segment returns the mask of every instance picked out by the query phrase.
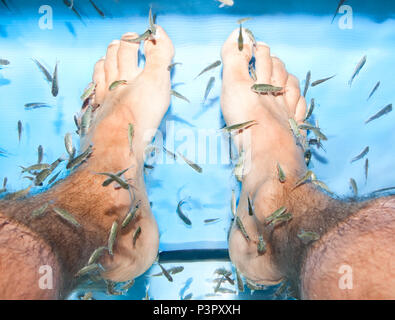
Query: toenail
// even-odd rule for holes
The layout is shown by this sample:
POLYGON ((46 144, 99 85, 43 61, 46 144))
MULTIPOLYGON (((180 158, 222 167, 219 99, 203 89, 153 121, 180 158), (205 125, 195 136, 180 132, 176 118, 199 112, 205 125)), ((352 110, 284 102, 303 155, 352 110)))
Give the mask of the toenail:
POLYGON ((269 47, 269 45, 262 41, 258 41, 257 43, 258 49, 260 45, 261 46, 269 47))
POLYGON ((113 40, 110 44, 110 46, 114 45, 118 45, 120 42, 120 40, 113 40))

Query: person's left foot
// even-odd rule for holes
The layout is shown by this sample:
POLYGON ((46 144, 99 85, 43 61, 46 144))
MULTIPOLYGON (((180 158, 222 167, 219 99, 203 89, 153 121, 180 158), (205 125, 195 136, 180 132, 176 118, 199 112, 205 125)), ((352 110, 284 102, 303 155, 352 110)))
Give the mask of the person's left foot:
MULTIPOLYGON (((96 63, 92 80, 96 85, 95 93, 92 99, 93 113, 91 126, 86 136, 81 139, 81 152, 92 144, 93 153, 84 169, 92 175, 101 184, 107 177, 95 174, 101 172, 115 173, 125 169, 130 168, 122 177, 131 183, 132 205, 129 191, 121 189, 116 190, 113 186, 100 189, 100 192, 110 193, 111 208, 127 208, 140 203, 137 215, 128 226, 120 231, 122 221, 128 211, 117 212, 113 218, 93 216, 97 223, 102 224, 109 231, 114 220, 118 221, 118 234, 115 247, 114 256, 106 255, 101 262, 106 270, 102 276, 113 281, 124 281, 132 279, 144 273, 152 264, 158 253, 159 236, 156 222, 152 214, 146 192, 143 178, 144 154, 145 148, 152 138, 170 103, 170 73, 168 69, 174 54, 173 44, 163 29, 157 25, 155 40, 145 40, 144 47, 146 61, 144 69, 138 68, 138 52, 140 44, 124 41, 139 37, 136 33, 127 33, 119 40, 113 41, 108 47, 106 56, 96 63), (130 146, 128 133, 129 123, 133 125, 132 147, 130 146), (134 247, 133 237, 140 226, 141 230, 134 247)), ((114 214, 107 213, 110 217, 114 214)))

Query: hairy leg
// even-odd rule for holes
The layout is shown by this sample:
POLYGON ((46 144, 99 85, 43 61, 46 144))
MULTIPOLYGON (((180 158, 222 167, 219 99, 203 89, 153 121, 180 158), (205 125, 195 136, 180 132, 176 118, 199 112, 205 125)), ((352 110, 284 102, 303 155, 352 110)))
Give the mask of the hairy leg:
MULTIPOLYGON (((237 41, 239 30, 235 30, 222 47, 222 57, 224 66, 221 105, 224 117, 228 125, 256 120, 257 124, 234 136, 234 140, 239 149, 246 154, 240 199, 237 214, 245 228, 250 239, 246 239, 235 219, 231 231, 229 241, 230 257, 240 272, 252 281, 263 284, 274 284, 286 279, 291 282, 298 295, 307 298, 312 298, 331 297, 340 297, 340 293, 333 291, 325 291, 326 284, 323 280, 330 273, 324 273, 331 264, 335 265, 342 260, 352 263, 359 261, 364 272, 377 272, 380 276, 372 276, 371 283, 379 283, 383 277, 389 277, 394 274, 384 262, 394 247, 394 241, 386 246, 381 243, 379 256, 371 256, 371 249, 377 245, 377 235, 390 237, 395 228, 394 219, 394 208, 383 210, 369 202, 351 203, 334 199, 309 182, 295 188, 296 183, 307 171, 304 159, 303 143, 298 142, 290 128, 289 119, 293 119, 299 124, 304 121, 306 110, 306 102, 300 92, 298 79, 288 73, 282 61, 270 55, 270 48, 260 41, 254 48, 247 34, 244 34, 244 47, 240 52, 237 41), (251 87, 254 83, 248 71, 248 63, 255 53, 257 83, 270 84, 284 89, 282 94, 267 94, 259 95, 252 91, 251 87), (286 207, 287 211, 292 214, 292 219, 272 227, 265 220, 280 207, 286 207), (377 227, 376 221, 361 218, 368 210, 379 211, 381 216, 385 216, 382 230, 372 235, 373 230, 377 227), (304 244, 298 236, 303 230, 318 233, 321 240, 304 244), (350 226, 349 236, 335 242, 330 235, 339 233, 344 225, 350 226), (256 252, 260 235, 267 244, 267 251, 263 255, 256 252), (286 176, 286 182, 279 182, 277 164, 281 166, 286 176), (355 221, 363 222, 371 233, 362 233, 355 221), (254 215, 249 215, 248 204, 248 196, 254 206, 254 215), (376 258, 386 267, 373 269, 377 266, 376 258), (364 246, 355 241, 363 237, 364 246)), ((353 297, 368 297, 368 293, 362 289, 353 291, 353 297)), ((388 285, 386 293, 390 296, 394 297, 393 286, 388 285)), ((377 290, 371 296, 381 296, 377 290)), ((306 132, 300 132, 302 141, 306 132)), ((336 276, 332 269, 332 279, 336 276)))
MULTIPOLYGON (((81 140, 81 153, 91 144, 94 150, 87 162, 78 167, 67 179, 44 193, 24 200, 0 201, 0 242, 7 243, 19 241, 17 246, 8 245, 2 248, 0 263, 0 298, 28 299, 45 298, 63 298, 73 286, 75 273, 86 264, 91 253, 100 246, 107 246, 108 235, 114 221, 118 222, 118 233, 114 248, 114 255, 104 254, 99 261, 105 269, 102 276, 113 281, 127 281, 144 273, 151 265, 157 255, 159 239, 157 224, 152 214, 144 185, 143 172, 145 147, 149 143, 170 103, 170 74, 167 68, 174 55, 173 45, 164 30, 158 26, 156 40, 146 40, 144 46, 146 64, 143 70, 137 67, 138 44, 121 41, 113 41, 108 48, 106 57, 98 61, 95 67, 93 80, 96 84, 96 91, 92 103, 94 110, 89 131, 81 140), (130 167, 123 177, 132 185, 130 191, 113 187, 115 183, 105 187, 101 186, 106 177, 96 173, 103 172, 115 173, 130 167), (38 268, 46 263, 54 269, 54 289, 45 293, 37 286, 40 276, 38 268), (75 227, 52 212, 54 207, 64 209, 73 214, 81 227, 75 227), (135 217, 127 227, 121 229, 120 225, 127 214, 138 202, 140 205, 135 217), (48 209, 42 216, 34 218, 30 213, 50 201, 48 209), (132 149, 129 144, 128 133, 129 123, 134 125, 134 132, 132 149), (127 84, 119 86, 113 90, 109 90, 109 86, 116 80, 127 80, 127 84), (133 247, 133 236, 140 226, 141 232, 133 247), (25 279, 30 279, 27 286, 25 279)), ((137 34, 124 34, 123 38, 136 38, 137 34)))

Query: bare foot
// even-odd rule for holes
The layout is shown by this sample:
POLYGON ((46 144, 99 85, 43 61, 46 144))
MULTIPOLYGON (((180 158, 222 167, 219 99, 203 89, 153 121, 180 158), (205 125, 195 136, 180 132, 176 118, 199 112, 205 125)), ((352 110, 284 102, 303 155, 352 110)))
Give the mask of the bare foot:
POLYGON ((258 124, 235 136, 235 142, 239 149, 247 153, 242 190, 238 207, 237 213, 246 229, 251 241, 246 241, 235 222, 232 228, 229 240, 229 249, 231 259, 241 273, 254 282, 264 284, 273 284, 279 282, 284 276, 275 263, 269 242, 266 254, 258 255, 257 250, 258 236, 263 234, 268 243, 270 235, 265 235, 264 219, 281 206, 279 194, 283 192, 283 187, 277 177, 277 162, 281 165, 289 180, 293 180, 306 170, 302 149, 297 145, 290 129, 289 121, 290 117, 300 123, 304 120, 306 109, 305 99, 301 96, 298 79, 287 72, 282 61, 276 57, 271 56, 269 47, 260 41, 255 48, 243 29, 244 46, 242 52, 238 48, 238 41, 239 28, 229 36, 222 49, 223 68, 223 82, 221 104, 223 114, 227 125, 231 125, 252 120, 257 120, 258 124), (276 95, 255 93, 250 89, 254 83, 267 84, 284 88, 283 94, 276 95), (250 76, 248 66, 254 51, 256 61, 256 83, 250 76), (255 216, 249 216, 247 199, 248 195, 255 205, 255 216), (242 142, 243 135, 246 140, 242 142))
MULTIPOLYGON (((81 141, 81 150, 85 150, 89 144, 93 144, 94 152, 88 163, 86 170, 93 175, 98 172, 116 172, 131 167, 123 176, 132 183, 132 206, 141 203, 135 219, 118 236, 113 257, 108 255, 103 260, 106 271, 103 276, 114 281, 124 281, 132 279, 144 273, 152 264, 158 252, 159 237, 157 224, 151 212, 145 188, 142 172, 144 164, 144 151, 146 146, 151 140, 170 104, 170 74, 167 68, 174 56, 174 49, 171 41, 163 29, 158 26, 154 40, 147 40, 144 44, 144 51, 146 58, 146 63, 144 69, 138 68, 138 57, 139 43, 131 43, 123 40, 137 38, 138 34, 132 33, 125 34, 120 41, 116 40, 109 45, 106 56, 96 63, 92 81, 97 85, 95 94, 92 101, 94 108, 91 127, 88 133, 81 141), (128 131, 129 123, 133 125, 134 129, 132 149, 129 144, 128 131), (133 236, 139 227, 142 231, 138 238, 136 246, 133 246, 133 236), (126 84, 121 84, 110 90, 110 85, 119 80, 126 80, 126 84)), ((111 220, 117 220, 120 226, 130 207, 130 194, 125 190, 116 190, 111 186, 105 191, 111 193, 112 206, 116 208, 127 207, 126 212, 122 210, 111 220)), ((94 176, 101 182, 107 178, 101 176, 94 176)), ((106 227, 109 232, 111 225, 107 219, 106 227)))

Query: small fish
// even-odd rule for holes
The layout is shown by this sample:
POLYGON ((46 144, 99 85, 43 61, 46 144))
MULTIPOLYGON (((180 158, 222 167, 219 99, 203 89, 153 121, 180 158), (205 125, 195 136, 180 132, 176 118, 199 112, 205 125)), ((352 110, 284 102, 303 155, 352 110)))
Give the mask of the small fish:
POLYGON ((286 180, 286 176, 284 172, 279 163, 277 163, 277 168, 278 178, 281 183, 284 183, 286 180))
POLYGON ((46 168, 40 171, 36 176, 34 184, 37 186, 42 185, 42 184, 46 179, 56 168, 56 167, 64 160, 60 158, 58 159, 52 163, 51 164, 49 168, 46 168))
POLYGON ((19 119, 17 126, 18 134, 18 140, 20 143, 23 128, 22 123, 19 119))
POLYGON ((240 230, 247 241, 250 241, 250 239, 244 226, 239 216, 236 216, 236 224, 240 230))
POLYGON ((351 78, 348 83, 349 83, 350 88, 354 79, 359 73, 365 64, 367 60, 367 56, 365 55, 360 61, 357 65, 353 73, 351 78))
POLYGON ((197 78, 204 73, 221 65, 221 61, 219 60, 215 61, 215 62, 211 64, 200 72, 196 77, 195 79, 197 78))
POLYGON ((228 276, 232 275, 232 272, 223 267, 219 267, 221 268, 217 268, 214 272, 214 274, 217 274, 225 277, 228 276))
POLYGON ((236 191, 232 190, 231 206, 231 211, 234 218, 236 215, 236 197, 235 192, 236 191))
POLYGON ((184 270, 184 267, 182 266, 176 266, 172 267, 169 269, 168 270, 169 273, 173 275, 180 273, 184 270))
POLYGON ((126 291, 127 291, 135 284, 135 280, 133 279, 129 281, 126 284, 121 287, 121 290, 126 291))
POLYGON ((294 187, 294 189, 298 187, 303 184, 312 177, 314 173, 310 170, 308 170, 297 182, 294 187))
POLYGON ((215 222, 219 220, 219 218, 215 218, 211 219, 205 219, 204 222, 205 223, 207 224, 215 222))
POLYGON ((94 250, 89 259, 87 264, 90 265, 96 263, 96 262, 105 251, 108 250, 108 247, 102 246, 94 250))
POLYGON ((311 75, 311 71, 308 71, 306 75, 305 85, 304 89, 303 96, 306 97, 307 92, 310 85, 311 75))
POLYGON ((307 111, 306 117, 305 117, 304 121, 308 120, 311 116, 314 110, 315 104, 315 100, 316 99, 312 98, 307 111))
POLYGON ((119 176, 116 176, 118 175, 112 173, 102 172, 103 173, 98 173, 96 174, 108 176, 109 177, 119 184, 121 187, 122 188, 126 190, 129 190, 130 186, 128 183, 119 176))
POLYGON ((255 81, 257 81, 257 77, 255 69, 252 63, 251 64, 250 62, 248 67, 251 78, 255 81))
POLYGON ((257 247, 258 255, 263 255, 266 251, 266 243, 261 235, 257 238, 259 239, 257 247))
POLYGON ((71 1, 71 2, 68 0, 63 0, 64 4, 70 9, 71 9, 81 22, 85 25, 86 25, 80 14, 74 6, 74 0, 71 1))
POLYGON ((169 282, 173 282, 173 279, 166 269, 160 264, 158 262, 158 264, 166 278, 167 278, 169 282))
POLYGON ((299 128, 296 122, 293 118, 289 118, 289 123, 291 131, 292 131, 295 138, 298 139, 301 137, 301 133, 299 132, 299 128))
POLYGON ((144 32, 144 33, 140 35, 136 38, 135 39, 123 38, 120 40, 133 43, 138 43, 142 41, 144 41, 150 38, 152 34, 152 33, 149 29, 144 32))
POLYGON ((221 4, 219 7, 220 8, 224 7, 225 6, 233 6, 234 2, 233 0, 217 0, 222 3, 221 4))
POLYGON ((8 181, 8 178, 6 177, 4 177, 3 182, 3 189, 5 189, 8 181))
POLYGON ((252 204, 249 196, 247 197, 248 203, 248 212, 249 216, 254 216, 254 212, 252 204))
POLYGON ((239 292, 244 292, 244 283, 237 269, 236 268, 236 273, 237 285, 239 292))
POLYGON ((175 160, 177 160, 177 155, 172 152, 168 150, 163 146, 164 151, 175 160))
POLYGON ((316 179, 312 179, 312 183, 317 186, 323 189, 330 194, 334 194, 333 193, 324 182, 321 181, 316 179))
POLYGON ((170 71, 177 65, 182 65, 182 63, 176 62, 177 63, 173 63, 168 66, 168 71, 170 71))
POLYGON ((50 184, 55 181, 58 176, 59 176, 60 172, 59 170, 50 180, 49 178, 48 184, 50 184))
POLYGON ((94 263, 95 264, 92 264, 85 266, 81 269, 75 274, 75 277, 79 277, 83 276, 92 272, 98 271, 100 268, 98 264, 94 263))
MULTIPOLYGON (((102 186, 105 187, 109 185, 116 180, 112 179, 114 178, 111 178, 111 177, 107 179, 103 182, 102 186)), ((130 169, 131 168, 126 168, 128 169, 125 169, 116 173, 115 175, 119 177, 121 177, 124 173, 130 169)))
POLYGON ((108 250, 109 254, 113 256, 113 249, 114 243, 116 239, 117 233, 118 225, 117 221, 114 221, 111 228, 108 239, 108 250))
POLYGON ((135 247, 136 243, 136 242, 138 238, 141 233, 142 230, 140 226, 139 226, 135 232, 133 236, 133 247, 135 247))
POLYGON ((284 207, 281 207, 275 211, 268 217, 265 220, 267 224, 271 223, 273 220, 283 215, 287 210, 287 208, 283 206, 284 207))
POLYGON ((380 85, 380 81, 379 80, 373 89, 372 88, 371 94, 370 92, 368 99, 367 97, 367 101, 371 98, 376 91, 380 85))
POLYGON ((86 292, 82 298, 80 299, 83 300, 92 300, 93 296, 93 294, 90 290, 90 292, 86 292))
POLYGON ((36 163, 40 164, 42 162, 43 156, 43 149, 42 145, 39 145, 38 148, 38 162, 36 163))
POLYGON ((35 218, 41 216, 47 209, 49 205, 49 203, 46 203, 40 207, 36 209, 32 212, 31 216, 35 218))
POLYGON ((98 13, 101 17, 105 18, 105 15, 103 11, 99 9, 95 3, 91 0, 88 1, 92 4, 92 5, 94 8, 98 13))
POLYGON ((130 148, 130 152, 132 152, 132 145, 134 133, 134 128, 133 124, 129 123, 128 126, 128 139, 130 148))
POLYGON ((368 157, 365 161, 364 172, 365 170, 365 184, 367 183, 368 175, 369 166, 369 162, 368 157))
POLYGON ((302 229, 297 235, 297 237, 301 240, 303 244, 307 245, 309 243, 313 241, 316 241, 320 239, 320 235, 315 232, 311 231, 305 231, 302 229))
POLYGON ((392 111, 392 104, 390 104, 386 106, 374 115, 369 118, 369 119, 365 121, 365 125, 366 124, 374 120, 379 118, 384 115, 392 111))
POLYGON ((190 293, 189 294, 182 298, 182 300, 191 300, 191 299, 193 295, 194 294, 190 293))
POLYGON ((333 76, 318 80, 314 81, 311 85, 311 87, 317 86, 318 85, 331 79, 335 77, 337 75, 333 75, 333 76))
POLYGON ((248 21, 253 19, 250 17, 245 17, 247 18, 242 18, 238 20, 237 19, 237 24, 243 24, 243 23, 248 21))
POLYGON ((60 208, 54 207, 53 210, 54 212, 60 216, 60 217, 69 222, 73 225, 77 227, 79 227, 81 226, 78 222, 74 217, 72 214, 65 210, 60 208))
POLYGON ((196 171, 199 173, 202 173, 202 168, 190 160, 188 159, 180 153, 178 152, 177 152, 180 157, 191 167, 196 171))
POLYGON ((185 200, 181 200, 178 204, 177 209, 177 213, 180 218, 184 223, 188 225, 192 225, 192 223, 188 217, 184 214, 181 208, 182 206, 185 202, 185 200))
POLYGON ((112 281, 108 280, 106 280, 107 286, 107 294, 110 295, 115 296, 119 296, 123 293, 117 290, 116 289, 116 283, 112 281))
POLYGON ((238 47, 239 51, 242 51, 243 49, 244 44, 243 43, 242 27, 241 23, 240 26, 239 30, 238 43, 238 47))
POLYGON ((57 96, 59 91, 58 82, 58 62, 56 62, 54 72, 52 78, 52 87, 51 92, 54 97, 56 97, 57 96))
POLYGON ((170 94, 173 95, 173 96, 183 100, 189 103, 190 103, 189 99, 186 98, 186 97, 174 90, 170 90, 170 94))
POLYGON ((36 102, 34 103, 28 103, 24 105, 25 109, 28 110, 40 108, 50 108, 52 107, 46 104, 47 103, 36 102))
POLYGON ((46 68, 37 60, 33 58, 32 60, 33 60, 38 67, 39 69, 44 75, 47 82, 52 83, 52 76, 46 68))
POLYGON ((292 218, 292 214, 290 213, 285 213, 277 217, 270 222, 270 225, 274 227, 278 224, 281 224, 283 222, 287 222, 291 220, 292 218))
POLYGON ((84 91, 80 98, 83 102, 84 101, 88 98, 92 96, 96 88, 96 86, 95 82, 91 82, 84 91))
POLYGON ((215 83, 215 77, 211 77, 208 82, 206 88, 205 92, 204 99, 203 103, 205 103, 205 101, 206 101, 209 94, 215 83))
POLYGON ((340 0, 340 1, 337 7, 333 17, 332 20, 331 24, 332 24, 340 8, 346 0, 340 0))
POLYGON ((74 147, 73 146, 72 137, 71 133, 66 133, 64 139, 65 147, 68 154, 71 159, 74 157, 76 151, 74 147))
POLYGON ((147 285, 146 290, 145 298, 144 296, 142 299, 143 300, 150 300, 149 293, 149 285, 147 285))
POLYGON ((310 129, 314 132, 314 133, 316 137, 320 139, 320 140, 327 141, 328 139, 317 126, 310 129))
POLYGON ((127 84, 127 80, 118 80, 116 81, 115 81, 112 83, 111 84, 109 87, 109 91, 111 91, 115 89, 119 86, 121 85, 125 85, 127 84))
POLYGON ((38 170, 43 170, 51 168, 51 165, 49 164, 42 163, 38 164, 32 165, 26 168, 25 167, 21 167, 22 169, 21 173, 33 171, 38 170))
POLYGON ((390 191, 395 189, 395 187, 386 187, 388 188, 384 188, 373 191, 372 193, 378 193, 390 191))
POLYGON ((229 132, 231 132, 235 130, 243 130, 248 128, 254 125, 256 125, 259 123, 255 120, 250 120, 245 122, 236 124, 222 128, 222 130, 229 132))
POLYGON ((66 169, 72 169, 74 168, 86 160, 92 153, 92 145, 88 146, 86 150, 78 156, 70 160, 66 166, 66 169))
POLYGON ((352 178, 350 178, 350 185, 354 194, 355 197, 359 196, 358 195, 358 189, 356 181, 352 178))
POLYGON ((244 28, 245 33, 248 35, 253 44, 254 47, 255 45, 256 47, 257 43, 256 39, 253 33, 250 29, 246 28, 244 28))
POLYGON ((360 154, 359 154, 350 161, 352 163, 361 159, 367 155, 369 151, 369 146, 368 146, 364 148, 363 151, 362 150, 360 154))
POLYGON ((156 27, 154 21, 154 19, 152 13, 152 7, 150 7, 149 14, 149 29, 154 36, 156 33, 156 27))
POLYGON ((29 192, 32 187, 31 185, 25 189, 6 195, 5 199, 8 200, 16 200, 20 198, 25 197, 29 192))
POLYGON ((6 59, 0 59, 0 65, 3 66, 8 65, 11 63, 6 59))
POLYGON ((137 204, 134 208, 130 210, 124 219, 121 225, 122 228, 124 228, 132 221, 135 216, 137 211, 139 208, 139 204, 137 204))
POLYGON ((278 87, 267 84, 254 84, 251 88, 252 91, 259 94, 266 93, 275 93, 279 92, 283 90, 283 87, 278 87))

